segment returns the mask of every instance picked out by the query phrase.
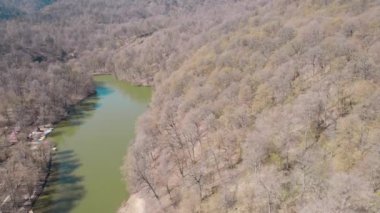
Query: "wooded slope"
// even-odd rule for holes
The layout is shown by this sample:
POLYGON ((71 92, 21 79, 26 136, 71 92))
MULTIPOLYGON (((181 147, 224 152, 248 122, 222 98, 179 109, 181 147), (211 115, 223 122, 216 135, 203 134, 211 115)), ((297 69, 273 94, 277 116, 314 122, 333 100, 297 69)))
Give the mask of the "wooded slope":
MULTIPOLYGON (((249 10, 224 19, 221 25, 214 24, 200 32, 205 42, 198 42, 197 37, 190 37, 185 44, 200 43, 180 60, 180 51, 162 60, 179 62, 172 68, 166 67, 166 72, 158 72, 155 77, 155 91, 150 109, 139 121, 137 136, 125 165, 131 190, 135 193, 132 197, 145 200, 147 212, 378 212, 380 208, 380 52, 380 6, 378 1, 284 1, 237 2, 232 4, 249 10)), ((126 211, 134 203, 128 203, 120 211, 126 211)), ((152 45, 148 51, 154 52, 152 45)))

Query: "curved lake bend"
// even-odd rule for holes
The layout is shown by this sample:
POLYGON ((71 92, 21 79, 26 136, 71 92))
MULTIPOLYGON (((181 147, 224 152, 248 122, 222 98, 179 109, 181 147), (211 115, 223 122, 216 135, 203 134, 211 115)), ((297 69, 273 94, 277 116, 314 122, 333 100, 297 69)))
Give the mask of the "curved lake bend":
POLYGON ((121 203, 127 196, 126 187, 124 183, 120 169, 128 144, 134 136, 134 129, 137 118, 145 111, 150 100, 151 89, 146 87, 135 87, 108 76, 95 76, 97 94, 89 97, 76 107, 72 115, 66 120, 59 123, 55 128, 49 139, 57 144, 58 150, 54 156, 52 173, 47 186, 35 206, 35 212, 50 212, 54 213, 67 212, 74 212, 83 213, 87 212, 96 213, 116 212, 121 203))

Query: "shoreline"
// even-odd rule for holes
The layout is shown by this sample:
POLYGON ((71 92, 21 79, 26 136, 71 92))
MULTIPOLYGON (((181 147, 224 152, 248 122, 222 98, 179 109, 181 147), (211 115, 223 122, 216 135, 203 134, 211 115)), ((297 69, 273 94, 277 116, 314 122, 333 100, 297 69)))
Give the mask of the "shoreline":
MULTIPOLYGON (((30 197, 26 200, 24 200, 22 205, 20 205, 19 210, 20 211, 26 210, 28 212, 33 212, 33 208, 42 194, 43 194, 46 186, 49 182, 49 179, 51 175, 53 164, 54 164, 53 159, 54 152, 51 148, 55 145, 54 142, 50 142, 45 138, 43 142, 48 143, 50 147, 49 150, 49 159, 46 163, 46 168, 42 171, 40 176, 43 177, 36 182, 34 191, 30 197)), ((94 95, 96 95, 96 90, 94 86, 94 89, 87 94, 75 100, 75 103, 67 107, 66 110, 67 114, 57 119, 51 123, 53 126, 66 119, 72 114, 72 109, 77 105, 84 101, 86 99, 94 95)), ((20 143, 29 143, 28 141, 24 142, 20 141, 20 143)), ((33 127, 31 126, 30 126, 25 129, 30 129, 33 127)), ((15 144, 11 144, 7 146, 10 147, 14 145, 15 144)))
POLYGON ((36 186, 36 193, 34 199, 31 200, 31 203, 29 208, 28 211, 32 211, 33 213, 33 208, 37 201, 43 193, 46 186, 48 182, 49 178, 51 174, 53 162, 53 154, 54 153, 50 152, 49 159, 47 166, 47 170, 45 174, 43 180, 42 178, 42 182, 40 185, 36 186))
POLYGON ((105 72, 103 73, 92 73, 93 78, 94 77, 99 76, 105 76, 110 75, 114 76, 117 80, 127 83, 133 86, 144 87, 153 87, 154 80, 152 79, 154 78, 142 79, 136 80, 121 78, 115 73, 117 72, 111 73, 113 72, 105 72))
MULTIPOLYGON (((35 197, 30 200, 30 204, 25 205, 20 208, 25 208, 29 213, 30 211, 33 213, 33 208, 42 194, 43 194, 46 187, 49 182, 49 178, 50 178, 53 167, 53 157, 54 153, 50 148, 49 160, 47 164, 47 169, 41 184, 37 184, 35 189, 36 193, 35 197)), ((60 122, 68 118, 72 113, 72 109, 86 99, 94 95, 96 95, 96 91, 94 88, 94 90, 82 98, 78 99, 75 104, 70 105, 67 110, 67 115, 57 120, 51 124, 56 125, 60 122)), ((49 144, 51 145, 55 145, 53 141, 49 144)))

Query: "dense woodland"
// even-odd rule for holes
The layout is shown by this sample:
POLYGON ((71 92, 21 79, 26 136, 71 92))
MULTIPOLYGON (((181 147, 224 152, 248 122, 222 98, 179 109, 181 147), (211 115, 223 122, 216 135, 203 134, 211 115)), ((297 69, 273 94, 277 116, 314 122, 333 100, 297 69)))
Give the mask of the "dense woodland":
MULTIPOLYGON (((0 11, 14 11, 0 23, 0 127, 2 131, 0 157, 1 174, 30 173, 40 162, 35 155, 28 157, 24 143, 7 147, 7 136, 16 126, 26 130, 36 125, 54 122, 66 116, 68 107, 93 91, 91 73, 111 73, 120 79, 141 85, 152 85, 155 90, 149 111, 139 119, 136 138, 128 153, 123 169, 129 182, 130 200, 119 211, 133 212, 134 201, 138 199, 145 204, 146 212, 380 212, 380 3, 376 0, 156 0, 58 0, 46 6, 51 1, 30 1, 30 6, 22 7, 14 1, 0 1, 0 11)), ((9 179, 0 177, 0 196, 15 193, 9 179)), ((37 181, 18 174, 22 182, 30 181, 30 187, 37 181)), ((14 202, 12 208, 18 208, 20 203, 14 202)), ((26 138, 21 131, 19 141, 26 138)))
POLYGON ((147 212, 380 212, 380 80, 380 5, 378 1, 295 1, 285 0, 281 1, 240 1, 220 3, 218 7, 201 7, 184 19, 189 23, 194 23, 189 30, 191 36, 181 41, 182 20, 178 18, 178 27, 162 30, 143 40, 150 45, 149 52, 154 51, 160 34, 165 34, 173 42, 167 56, 162 59, 155 78, 155 91, 150 110, 139 121, 139 131, 125 164, 132 191, 136 193, 121 211, 134 212, 133 201, 140 203, 145 200, 147 212), (207 26, 207 19, 216 21, 207 26))

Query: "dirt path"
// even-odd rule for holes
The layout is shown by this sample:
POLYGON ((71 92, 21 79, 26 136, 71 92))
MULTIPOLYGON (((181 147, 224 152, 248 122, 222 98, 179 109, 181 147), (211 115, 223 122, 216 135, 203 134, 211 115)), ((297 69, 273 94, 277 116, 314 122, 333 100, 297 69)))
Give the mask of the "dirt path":
POLYGON ((125 206, 120 209, 119 212, 120 213, 145 213, 145 203, 144 199, 138 197, 138 195, 134 194, 128 200, 128 201, 125 206))

